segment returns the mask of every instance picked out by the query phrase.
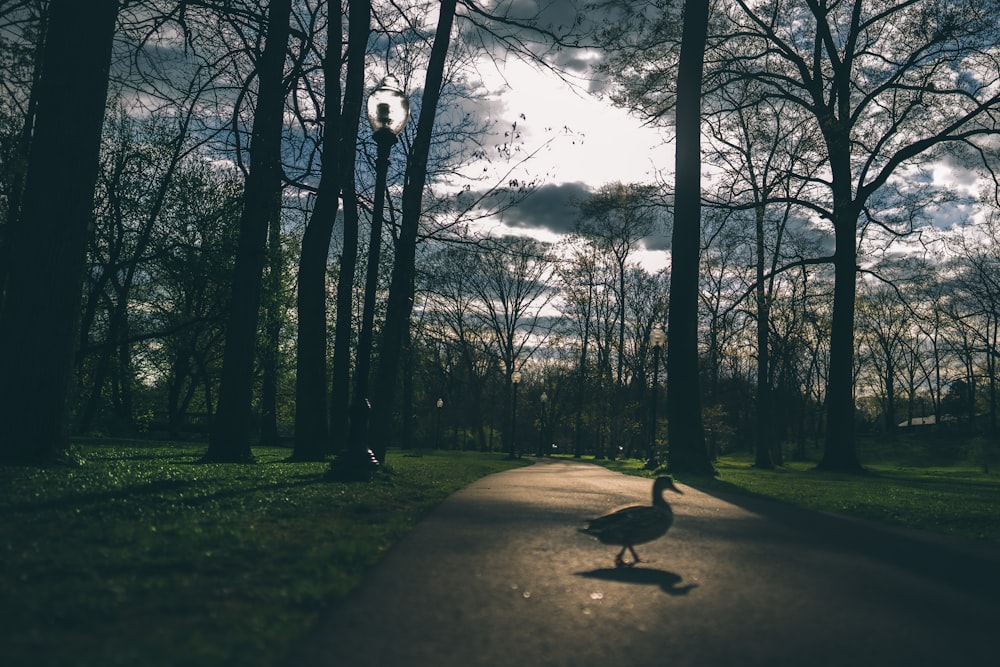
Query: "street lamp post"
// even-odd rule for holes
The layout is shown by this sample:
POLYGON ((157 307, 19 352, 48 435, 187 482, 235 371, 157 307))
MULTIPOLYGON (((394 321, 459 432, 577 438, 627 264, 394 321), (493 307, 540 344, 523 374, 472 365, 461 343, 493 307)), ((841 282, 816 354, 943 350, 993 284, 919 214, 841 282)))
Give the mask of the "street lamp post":
POLYGON ((440 449, 441 427, 441 413, 444 403, 442 398, 438 398, 436 402, 436 429, 435 438, 436 444, 435 448, 440 449))
POLYGON ((659 466, 656 457, 656 445, 657 425, 656 416, 659 361, 661 352, 666 338, 664 331, 657 326, 650 332, 650 343, 653 349, 653 372, 650 411, 650 434, 645 469, 654 469, 659 466))
POLYGON ((517 458, 516 440, 517 436, 517 402, 518 386, 521 379, 521 373, 515 370, 511 373, 512 393, 511 427, 509 459, 517 458))
POLYGON ((548 399, 547 394, 543 391, 539 397, 541 408, 540 421, 538 455, 540 457, 544 457, 546 453, 546 447, 545 443, 546 439, 546 407, 548 399))
POLYGON ((351 410, 347 457, 334 466, 344 477, 363 479, 370 476, 380 464, 368 444, 368 432, 371 407, 368 398, 368 387, 373 339, 374 315, 381 243, 381 236, 390 153, 409 117, 409 101, 395 76, 387 75, 369 97, 367 103, 367 113, 377 147, 376 178, 367 264, 367 269, 361 329, 359 333, 354 391, 351 410))

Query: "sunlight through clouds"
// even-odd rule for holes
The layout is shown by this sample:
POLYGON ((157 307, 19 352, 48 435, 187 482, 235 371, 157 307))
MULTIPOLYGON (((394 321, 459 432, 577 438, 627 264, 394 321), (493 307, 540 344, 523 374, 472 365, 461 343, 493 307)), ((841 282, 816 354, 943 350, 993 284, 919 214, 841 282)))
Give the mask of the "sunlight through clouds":
POLYGON ((657 129, 643 126, 634 116, 585 91, 586 81, 568 83, 555 73, 518 61, 508 61, 502 69, 485 67, 480 69, 487 89, 493 91, 499 107, 507 120, 513 121, 524 116, 528 143, 542 141, 545 133, 569 129, 569 134, 556 141, 546 155, 538 157, 557 183, 579 182, 588 184, 593 189, 612 181, 633 182, 651 182, 656 172, 672 169, 673 159, 672 149, 657 129))

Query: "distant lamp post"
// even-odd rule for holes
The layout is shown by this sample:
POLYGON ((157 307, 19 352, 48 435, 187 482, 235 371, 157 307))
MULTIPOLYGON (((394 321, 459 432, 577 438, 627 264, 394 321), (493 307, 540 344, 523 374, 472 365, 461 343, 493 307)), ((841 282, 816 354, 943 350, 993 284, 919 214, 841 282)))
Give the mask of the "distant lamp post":
POLYGON ((653 349, 653 371, 650 413, 650 434, 645 469, 655 469, 658 465, 656 453, 657 420, 656 415, 658 382, 659 362, 660 356, 666 337, 664 332, 661 328, 657 327, 650 332, 650 343, 653 349))
POLYGON ((546 409, 548 398, 547 394, 543 391, 539 397, 540 403, 540 419, 539 436, 538 457, 544 457, 546 453, 546 447, 545 443, 546 439, 546 409))
POLYGON ((350 417, 349 439, 347 453, 334 462, 333 469, 339 476, 350 479, 369 479, 380 464, 368 444, 368 435, 371 406, 368 400, 368 387, 373 339, 374 313, 380 256, 381 238, 390 151, 409 118, 409 101, 395 76, 387 75, 369 97, 367 103, 368 118, 377 147, 375 188, 361 329, 359 333, 354 392, 350 417))
POLYGON ((521 378, 521 373, 518 371, 513 371, 510 377, 512 388, 511 433, 509 441, 510 450, 508 456, 509 459, 517 458, 516 438, 517 430, 517 400, 518 388, 521 378))
POLYGON ((436 418, 435 449, 440 449, 441 429, 441 414, 444 403, 442 398, 438 398, 436 402, 436 418))

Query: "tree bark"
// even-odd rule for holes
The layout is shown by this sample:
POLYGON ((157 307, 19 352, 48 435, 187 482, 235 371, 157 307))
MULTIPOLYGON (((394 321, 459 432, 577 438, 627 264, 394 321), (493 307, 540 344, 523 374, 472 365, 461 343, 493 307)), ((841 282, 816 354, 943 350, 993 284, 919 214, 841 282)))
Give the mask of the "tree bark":
POLYGON ((321 461, 329 448, 327 376, 327 274, 330 244, 336 216, 341 183, 340 145, 341 133, 341 11, 339 2, 331 2, 327 34, 326 53, 323 62, 325 97, 321 175, 313 211, 303 237, 298 276, 297 308, 298 314, 295 433, 293 460, 321 461))
MULTIPOLYGON (((585 401, 587 397, 587 373, 588 347, 590 326, 589 311, 585 320, 578 369, 578 384, 576 388, 575 401, 574 444, 574 458, 580 458, 583 454, 584 444, 583 440, 584 432, 584 426, 583 422, 585 401)), ((591 289, 588 285, 588 300, 591 289)))
POLYGON ((402 201, 401 229, 396 248, 373 396, 373 416, 370 437, 372 449, 379 461, 383 461, 392 431, 395 392, 404 338, 413 304, 416 247, 429 154, 435 119, 456 8, 456 0, 442 0, 436 32, 427 69, 419 119, 407 166, 402 201))
POLYGON ((856 453, 854 419, 855 414, 853 365, 854 351, 854 320, 856 293, 857 260, 856 255, 856 216, 842 210, 836 215, 835 226, 836 247, 834 264, 835 274, 835 287, 831 329, 830 362, 827 390, 827 425, 824 453, 818 468, 842 472, 857 472, 862 469, 856 453))
POLYGON ((118 0, 99 0, 83 3, 73 0, 51 0, 42 74, 37 84, 37 117, 28 163, 19 222, 10 240, 9 273, 0 325, 0 460, 4 463, 41 464, 63 457, 69 445, 69 399, 80 314, 84 262, 93 207, 112 47, 118 0), (60 189, 54 197, 53 183, 60 189))
POLYGON ((756 260, 757 345, 758 351, 757 378, 757 405, 755 467, 771 470, 775 465, 771 453, 774 442, 774 432, 772 408, 773 402, 769 374, 770 366, 769 343, 770 299, 765 290, 764 259, 764 208, 762 203, 755 208, 756 260))
POLYGON ((359 333, 356 355, 354 387, 351 415, 349 446, 353 452, 352 457, 364 457, 367 452, 368 422, 362 415, 368 414, 370 369, 373 345, 375 310, 377 298, 381 252, 382 232, 387 173, 391 149, 397 138, 387 129, 382 129, 376 135, 377 148, 375 189, 366 264, 366 274, 361 326, 359 333))
POLYGON ((268 271, 264 312, 264 329, 263 334, 264 348, 261 355, 261 399, 260 445, 265 446, 278 446, 280 442, 277 417, 280 347, 283 318, 282 280, 284 265, 281 241, 280 214, 270 221, 268 235, 268 271))
POLYGON ((856 454, 855 435, 854 366, 854 323, 856 299, 857 264, 857 224, 861 206, 854 201, 850 130, 841 123, 849 122, 847 80, 846 72, 841 72, 839 86, 846 99, 839 98, 839 120, 831 114, 823 118, 821 123, 830 160, 835 242, 834 263, 834 290, 830 345, 830 365, 827 388, 827 426, 823 457, 818 468, 849 473, 862 470, 856 454))
POLYGON ((671 278, 667 350, 668 469, 673 472, 715 473, 706 449, 702 420, 699 382, 697 333, 700 248, 700 154, 701 86, 709 10, 707 0, 686 0, 678 77, 676 117, 677 123, 675 221, 672 237, 671 278))
POLYGON ((349 16, 346 76, 341 121, 340 144, 340 173, 344 226, 337 290, 337 303, 331 393, 329 450, 339 454, 347 445, 349 418, 351 349, 352 334, 354 282, 357 264, 359 215, 354 172, 357 149, 357 136, 364 95, 364 70, 371 19, 371 8, 368 0, 352 0, 349 4, 349 16))
POLYGON ((272 0, 268 11, 266 43, 258 67, 258 95, 250 146, 250 167, 246 180, 233 277, 231 314, 228 322, 218 403, 205 460, 217 462, 245 462, 253 460, 250 443, 251 405, 255 350, 263 273, 267 252, 267 232, 269 221, 280 211, 282 183, 280 156, 285 89, 283 76, 288 37, 291 0, 272 0))

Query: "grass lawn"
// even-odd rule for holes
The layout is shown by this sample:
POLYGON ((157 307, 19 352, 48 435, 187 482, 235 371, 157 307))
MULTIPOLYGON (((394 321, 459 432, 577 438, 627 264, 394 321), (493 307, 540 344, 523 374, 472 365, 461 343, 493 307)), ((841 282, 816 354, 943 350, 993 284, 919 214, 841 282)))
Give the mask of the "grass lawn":
MULTIPOLYGON (((910 466, 899 463, 865 463, 866 473, 862 475, 847 475, 816 471, 814 463, 790 463, 774 470, 754 469, 750 455, 722 456, 715 464, 718 476, 676 475, 679 481, 704 490, 714 490, 764 497, 803 507, 912 528, 929 530, 969 539, 1000 542, 1000 474, 982 472, 971 466, 910 466)), ((655 474, 642 469, 642 462, 635 460, 619 461, 592 461, 625 473, 651 477, 655 474)))
MULTIPOLYGON (((286 654, 290 646, 312 627, 325 607, 343 598, 359 583, 364 572, 430 508, 451 493, 482 476, 522 464, 498 454, 427 452, 423 457, 390 452, 385 472, 369 484, 346 484, 329 480, 325 463, 286 463, 287 449, 255 449, 256 465, 199 464, 204 447, 190 444, 112 443, 80 446, 83 466, 41 469, 0 466, 0 666, 114 666, 269 667, 286 654)), ((1000 543, 1000 474, 983 474, 970 467, 908 467, 898 462, 866 465, 869 473, 856 477, 816 472, 811 464, 790 464, 773 472, 755 469, 747 457, 720 458, 717 477, 678 476, 679 480, 698 488, 751 494, 811 508, 1000 543)), ((585 459, 630 474, 653 476, 639 461, 596 461, 585 459)))
POLYGON ((383 552, 437 502, 481 476, 519 465, 498 454, 429 453, 419 457, 390 452, 386 472, 369 485, 330 482, 325 463, 285 463, 289 449, 254 449, 258 464, 199 464, 203 446, 122 444, 79 447, 84 466, 47 469, 0 467, 0 665, 43 667, 56 666, 269 666, 284 655, 291 644, 312 626, 325 606, 345 596, 383 552))

